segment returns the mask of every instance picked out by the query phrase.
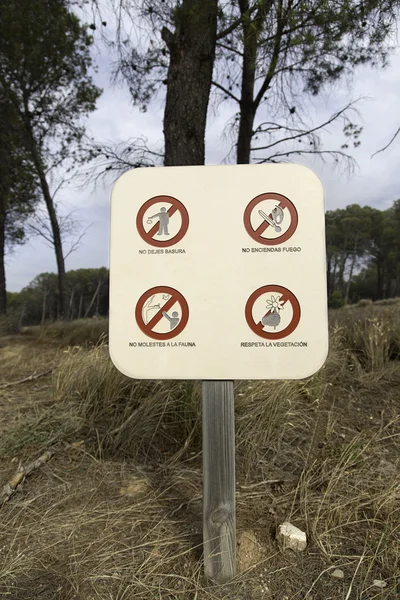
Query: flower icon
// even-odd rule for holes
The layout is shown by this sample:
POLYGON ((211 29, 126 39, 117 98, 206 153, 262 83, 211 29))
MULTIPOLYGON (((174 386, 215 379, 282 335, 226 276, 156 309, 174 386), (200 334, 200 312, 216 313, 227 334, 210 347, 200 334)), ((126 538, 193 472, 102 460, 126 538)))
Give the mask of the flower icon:
POLYGON ((266 306, 271 312, 272 313, 276 313, 280 310, 282 310, 284 302, 280 300, 278 296, 274 297, 276 296, 271 295, 271 298, 266 300, 266 306))

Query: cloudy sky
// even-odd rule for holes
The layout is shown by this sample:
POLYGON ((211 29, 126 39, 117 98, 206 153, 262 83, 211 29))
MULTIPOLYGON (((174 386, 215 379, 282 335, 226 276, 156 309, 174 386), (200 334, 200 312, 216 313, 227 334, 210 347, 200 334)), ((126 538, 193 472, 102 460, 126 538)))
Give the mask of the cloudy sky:
MULTIPOLYGON (((386 144, 400 125, 399 92, 400 53, 392 56, 389 66, 384 70, 363 67, 357 70, 351 88, 346 84, 337 85, 323 96, 314 100, 310 110, 314 123, 320 122, 345 105, 352 99, 363 97, 358 106, 360 113, 360 124, 364 127, 360 146, 351 152, 358 164, 354 173, 350 175, 329 165, 323 165, 319 160, 296 157, 295 162, 302 162, 313 168, 322 181, 325 191, 326 209, 335 209, 353 203, 373 206, 380 209, 388 208, 395 199, 400 198, 400 137, 384 152, 371 159, 371 155, 386 144)), ((146 113, 142 113, 131 105, 127 91, 121 87, 115 88, 110 85, 110 62, 105 52, 98 47, 95 59, 98 65, 95 81, 104 91, 98 103, 97 109, 88 120, 88 132, 99 141, 120 141, 139 136, 145 136, 153 146, 162 146, 162 127, 163 101, 161 97, 153 102, 146 113)), ((67 270, 72 269, 108 266, 109 256, 109 202, 111 185, 107 184, 89 185, 85 187, 70 186, 62 191, 58 197, 64 211, 74 210, 84 227, 90 226, 79 249, 68 257, 66 264, 67 270)), ((29 283, 37 274, 56 270, 54 252, 39 239, 31 239, 27 244, 16 249, 7 259, 7 287, 9 291, 18 291, 29 283)), ((231 145, 223 134, 224 125, 232 115, 234 106, 226 104, 217 109, 213 105, 210 110, 207 134, 207 164, 219 164, 224 161, 231 145)), ((322 136, 324 147, 338 149, 344 140, 341 125, 333 126, 322 136)))

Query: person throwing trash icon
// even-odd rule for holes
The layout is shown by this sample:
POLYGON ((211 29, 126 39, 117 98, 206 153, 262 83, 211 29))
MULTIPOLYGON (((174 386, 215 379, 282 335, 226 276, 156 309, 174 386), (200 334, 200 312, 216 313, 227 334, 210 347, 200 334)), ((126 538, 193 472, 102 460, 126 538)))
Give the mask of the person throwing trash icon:
POLYGON ((169 217, 166 207, 161 207, 160 212, 148 218, 147 223, 151 223, 152 219, 159 218, 159 230, 157 234, 158 235, 169 235, 168 228, 169 221, 169 217))
POLYGON ((168 312, 163 311, 163 316, 169 320, 170 324, 170 330, 173 330, 178 324, 180 320, 177 310, 172 313, 172 317, 171 317, 166 313, 168 312))

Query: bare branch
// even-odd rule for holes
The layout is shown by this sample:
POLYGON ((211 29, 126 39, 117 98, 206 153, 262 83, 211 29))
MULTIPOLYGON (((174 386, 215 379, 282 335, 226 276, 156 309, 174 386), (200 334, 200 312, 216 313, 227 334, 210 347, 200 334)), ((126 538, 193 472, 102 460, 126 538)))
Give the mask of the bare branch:
POLYGON ((163 153, 152 150, 147 147, 147 138, 135 138, 127 141, 115 143, 110 142, 102 144, 100 143, 95 144, 93 151, 96 156, 92 169, 84 174, 85 186, 88 178, 91 181, 95 182, 111 173, 115 173, 119 175, 132 168, 147 167, 152 167, 162 163, 164 157, 163 153))
POLYGON ((400 132, 400 127, 399 127, 387 145, 382 148, 374 153, 371 157, 372 158, 376 155, 386 150, 393 142, 396 138, 397 136, 400 132))
POLYGON ((280 158, 287 157, 294 154, 300 155, 305 154, 312 154, 320 156, 323 160, 324 155, 330 156, 334 158, 335 162, 339 162, 339 156, 346 161, 348 165, 349 171, 353 171, 356 165, 356 162, 354 158, 342 151, 338 150, 337 151, 331 150, 294 150, 296 151, 291 151, 276 153, 267 157, 256 159, 257 164, 262 164, 268 162, 280 162, 274 159, 280 158))
MULTIPOLYGON (((323 123, 308 130, 300 131, 294 135, 285 137, 273 142, 273 143, 263 146, 257 147, 253 147, 251 151, 256 151, 263 150, 267 149, 282 143, 288 141, 294 140, 305 136, 310 135, 315 132, 324 128, 337 119, 353 106, 357 101, 348 103, 347 105, 335 113, 328 119, 323 123)), ((285 128, 289 130, 291 128, 285 128)))
MULTIPOLYGON (((231 25, 217 33, 217 38, 215 39, 219 40, 225 37, 231 33, 240 26, 243 22, 243 16, 241 16, 234 20, 231 24, 231 25)), ((258 5, 256 2, 253 7, 249 8, 248 12, 248 16, 251 16, 257 9, 258 11, 258 5)))
POLYGON ((80 235, 76 241, 72 243, 70 249, 65 255, 65 260, 75 251, 81 246, 81 243, 83 238, 92 225, 90 223, 80 235))
POLYGON ((215 46, 223 48, 231 52, 235 53, 241 57, 243 57, 243 52, 225 44, 218 42, 215 46))
POLYGON ((220 84, 218 82, 212 81, 212 83, 214 86, 222 91, 230 97, 239 104, 240 104, 240 99, 239 99, 232 93, 220 84))

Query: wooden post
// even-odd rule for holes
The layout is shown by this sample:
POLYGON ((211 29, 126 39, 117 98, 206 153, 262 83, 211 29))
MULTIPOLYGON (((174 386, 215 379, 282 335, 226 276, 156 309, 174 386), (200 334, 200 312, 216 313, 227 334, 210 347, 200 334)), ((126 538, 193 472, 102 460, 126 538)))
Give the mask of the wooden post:
POLYGON ((233 578, 236 573, 236 529, 235 506, 235 450, 234 427, 234 397, 232 381, 203 381, 202 389, 203 411, 203 531, 205 576, 219 583, 223 583, 233 578))

